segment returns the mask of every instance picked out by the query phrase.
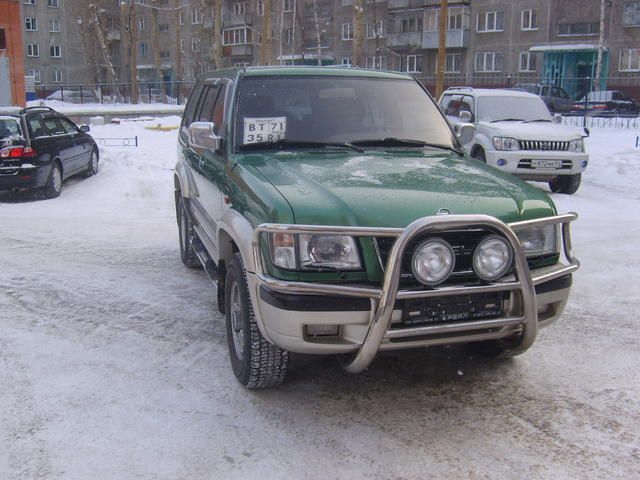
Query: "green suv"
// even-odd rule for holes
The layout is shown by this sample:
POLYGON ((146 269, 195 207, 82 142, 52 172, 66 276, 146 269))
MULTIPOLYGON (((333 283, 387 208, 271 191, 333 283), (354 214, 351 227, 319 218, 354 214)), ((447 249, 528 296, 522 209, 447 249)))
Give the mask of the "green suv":
POLYGON ((274 387, 285 379, 289 352, 340 356, 347 372, 360 372, 368 367, 378 351, 461 343, 489 356, 514 356, 531 347, 540 328, 555 321, 564 309, 578 262, 572 255, 569 226, 577 214, 558 215, 552 200, 536 188, 467 156, 461 144, 474 134, 472 125, 461 124, 452 129, 427 91, 411 76, 396 73, 324 67, 265 67, 212 72, 198 81, 187 103, 179 133, 178 160, 175 170, 175 197, 182 262, 189 267, 203 267, 217 285, 217 306, 224 315, 232 370, 246 388, 274 387))

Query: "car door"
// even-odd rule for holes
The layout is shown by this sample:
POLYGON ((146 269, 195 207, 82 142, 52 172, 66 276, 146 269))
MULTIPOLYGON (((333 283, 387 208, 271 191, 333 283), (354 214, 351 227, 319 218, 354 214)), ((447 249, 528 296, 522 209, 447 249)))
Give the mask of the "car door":
POLYGON ((87 143, 81 140, 81 133, 75 124, 65 117, 59 116, 58 119, 63 127, 67 135, 71 140, 72 144, 70 147, 70 151, 71 165, 75 173, 86 168, 88 164, 90 151, 87 148, 87 143))
POLYGON ((75 169, 74 160, 74 144, 73 140, 68 134, 55 114, 44 114, 42 119, 46 128, 49 133, 49 145, 52 156, 57 157, 62 161, 63 177, 66 178, 74 173, 75 169))

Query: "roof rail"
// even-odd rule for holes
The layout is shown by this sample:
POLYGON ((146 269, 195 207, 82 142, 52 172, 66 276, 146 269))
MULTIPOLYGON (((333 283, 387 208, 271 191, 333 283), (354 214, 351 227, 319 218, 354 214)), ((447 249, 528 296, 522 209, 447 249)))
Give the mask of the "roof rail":
POLYGON ((470 86, 451 86, 446 89, 448 90, 474 90, 474 88, 470 86))
POLYGON ((50 107, 46 106, 32 106, 30 107, 26 107, 22 109, 21 113, 24 113, 31 110, 43 110, 54 111, 54 109, 50 107))

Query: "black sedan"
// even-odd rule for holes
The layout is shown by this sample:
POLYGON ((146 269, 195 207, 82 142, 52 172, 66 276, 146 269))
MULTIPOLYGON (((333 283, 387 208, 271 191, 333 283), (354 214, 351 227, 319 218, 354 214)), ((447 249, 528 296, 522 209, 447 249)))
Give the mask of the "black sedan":
POLYGON ((23 109, 0 109, 0 190, 41 189, 47 198, 60 196, 63 181, 72 176, 80 174, 91 176, 98 172, 99 151, 95 141, 88 133, 90 128, 85 125, 79 127, 65 116, 47 107, 32 107, 23 109))
POLYGON ((589 93, 579 101, 575 102, 572 110, 572 114, 579 115, 600 116, 627 116, 636 117, 640 112, 640 105, 632 98, 624 92, 620 91, 594 91, 589 93))

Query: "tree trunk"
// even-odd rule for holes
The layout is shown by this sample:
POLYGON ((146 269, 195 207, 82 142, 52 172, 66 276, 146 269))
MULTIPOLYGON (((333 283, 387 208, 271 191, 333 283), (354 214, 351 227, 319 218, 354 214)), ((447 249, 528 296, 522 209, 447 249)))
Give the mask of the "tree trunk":
POLYGON ((271 0, 264 0, 264 12, 263 23, 262 42, 260 52, 260 65, 271 65, 272 61, 272 5, 271 0))
POLYGON ((137 65, 137 20, 135 14, 135 3, 132 2, 129 8, 129 14, 128 19, 130 35, 129 34, 130 46, 130 60, 131 94, 131 103, 136 104, 138 103, 137 65))
POLYGON ((176 98, 179 100, 181 97, 180 92, 182 85, 181 86, 182 76, 182 65, 181 36, 181 26, 180 22, 181 12, 181 0, 174 0, 175 9, 176 38, 175 77, 177 86, 176 91, 176 98))
POLYGON ((596 71, 595 76, 593 89, 597 90, 601 90, 600 85, 601 78, 602 72, 602 63, 605 39, 605 21, 607 0, 601 0, 600 11, 600 27, 598 48, 597 55, 596 71))
POLYGON ((99 21, 96 5, 94 4, 90 4, 92 15, 92 20, 94 24, 97 37, 108 74, 111 80, 113 92, 119 102, 121 102, 122 98, 118 87, 116 83, 117 81, 116 73, 112 62, 106 42, 103 29, 99 21))
POLYGON ((357 67, 361 67, 365 66, 364 57, 364 23, 363 19, 364 15, 364 0, 354 0, 353 11, 353 65, 357 67))
POLYGON ((314 24, 316 36, 316 45, 317 65, 320 66, 322 65, 321 38, 321 33, 318 15, 318 7, 317 0, 313 0, 314 20, 314 24))
POLYGON ((222 26, 223 4, 222 0, 214 0, 214 58, 215 68, 219 69, 223 68, 223 51, 222 26))
POLYGON ((165 92, 165 86, 163 81, 161 69, 160 52, 159 30, 158 23, 158 12, 157 8, 159 4, 158 0, 151 0, 151 19, 153 50, 154 69, 155 75, 155 81, 160 89, 160 100, 162 103, 166 103, 165 92))

